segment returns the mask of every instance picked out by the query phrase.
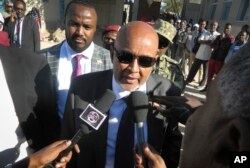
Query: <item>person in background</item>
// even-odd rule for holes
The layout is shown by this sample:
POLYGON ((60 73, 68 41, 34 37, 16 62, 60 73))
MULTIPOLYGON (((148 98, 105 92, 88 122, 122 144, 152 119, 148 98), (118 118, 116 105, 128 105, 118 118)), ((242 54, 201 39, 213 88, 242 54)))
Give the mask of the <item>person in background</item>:
MULTIPOLYGON (((224 66, 214 81, 212 81, 207 94, 207 100, 204 105, 198 108, 188 119, 185 129, 185 135, 183 141, 183 150, 181 154, 179 168, 198 168, 203 167, 207 168, 236 167, 249 167, 246 164, 238 162, 234 164, 235 156, 245 156, 245 151, 250 151, 250 135, 249 131, 250 125, 250 106, 248 102, 250 101, 250 91, 249 86, 250 80, 249 76, 250 72, 250 42, 248 42, 239 50, 235 57, 224 66)), ((147 166, 150 168, 166 168, 168 165, 159 154, 152 147, 145 145, 144 150, 144 154, 151 164, 147 166)), ((141 157, 137 156, 136 161, 137 168, 143 168, 141 157)))
POLYGON ((31 51, 32 52, 39 51, 40 49, 40 35, 38 26, 35 20, 29 17, 25 16, 26 8, 26 3, 22 0, 16 0, 14 4, 14 9, 16 13, 16 15, 15 16, 11 16, 12 18, 7 23, 5 28, 9 35, 9 36, 11 47, 24 48, 31 51))
POLYGON ((211 52, 211 57, 208 63, 208 72, 207 83, 204 90, 202 91, 205 91, 208 87, 208 86, 213 79, 214 76, 217 75, 223 66, 224 65, 224 61, 227 55, 230 48, 234 41, 234 37, 231 33, 231 29, 232 27, 231 23, 226 23, 224 27, 224 29, 222 33, 215 39, 211 45, 211 46, 213 49, 212 54, 211 52))
POLYGON ((4 19, 1 13, 0 14, 0 45, 7 46, 9 46, 10 45, 8 35, 8 33, 3 30, 4 28, 4 19))
POLYGON ((169 45, 174 42, 172 41, 176 34, 176 30, 173 25, 168 22, 161 19, 157 19, 153 26, 158 35, 159 39, 159 48, 158 46, 159 52, 159 58, 158 58, 154 67, 152 71, 152 73, 157 74, 172 81, 181 89, 183 89, 184 85, 184 77, 180 68, 178 62, 166 55, 169 45))
POLYGON ((108 50, 110 50, 111 46, 114 45, 114 41, 116 40, 117 34, 119 30, 122 27, 118 25, 110 25, 106 27, 102 33, 102 35, 103 47, 108 50))
MULTIPOLYGON (((200 45, 200 46, 195 56, 195 59, 193 64, 191 68, 188 76, 186 81, 192 81, 194 78, 199 69, 200 69, 201 65, 203 65, 203 74, 205 81, 204 79, 204 83, 206 83, 207 75, 207 63, 211 56, 212 49, 210 45, 212 44, 212 43, 220 33, 216 31, 216 30, 218 26, 218 22, 214 21, 210 23, 210 30, 208 31, 203 32, 199 38, 198 41, 200 45)), ((203 87, 199 88, 199 90, 202 90, 206 84, 203 84, 203 87)))
POLYGON ((97 45, 93 42, 93 38, 96 31, 97 21, 97 16, 95 8, 92 5, 79 0, 75 0, 70 2, 67 6, 65 12, 65 31, 66 39, 61 43, 37 52, 42 56, 46 58, 52 71, 53 79, 54 94, 54 98, 56 101, 56 110, 61 119, 63 118, 64 109, 71 81, 77 76, 91 72, 100 71, 112 68, 112 64, 109 51, 97 45))
POLYGON ((183 61, 182 60, 184 53, 185 46, 187 38, 186 28, 187 24, 186 20, 182 20, 180 24, 180 26, 179 30, 178 30, 175 38, 176 38, 177 49, 175 54, 175 58, 174 58, 179 64, 183 61))
MULTIPOLYGON (((195 57, 200 47, 201 43, 200 44, 199 40, 203 33, 207 33, 207 30, 205 29, 206 25, 206 21, 201 19, 199 23, 199 29, 195 37, 195 34, 193 34, 194 43, 194 47, 193 47, 192 51, 195 55, 195 57)), ((189 72, 185 82, 186 85, 192 82, 194 78, 196 73, 199 68, 201 63, 200 62, 202 61, 199 61, 199 64, 197 59, 195 59, 189 72), (198 66, 198 69, 197 68, 198 66)), ((206 74, 204 73, 203 73, 204 75, 206 74)))
POLYGON ((239 34, 237 39, 236 37, 236 40, 231 46, 226 57, 224 62, 226 63, 234 57, 240 48, 244 46, 247 42, 247 32, 245 31, 240 31, 240 33, 239 34))
POLYGON ((3 8, 4 6, 4 11, 2 13, 4 19, 8 18, 13 15, 14 11, 13 6, 13 2, 10 0, 3 0, 2 3, 3 8))
MULTIPOLYGON (((158 44, 159 40, 156 32, 151 26, 144 22, 140 21, 133 21, 123 26, 119 31, 111 55, 113 65, 113 69, 104 71, 91 73, 80 76, 73 80, 71 85, 69 94, 74 97, 79 96, 85 104, 93 103, 108 89, 112 90, 115 94, 116 98, 107 114, 108 116, 99 130, 85 135, 83 139, 78 143, 81 153, 77 156, 73 156, 69 167, 78 168, 86 167, 91 168, 110 167, 129 168, 134 166, 134 156, 133 149, 136 142, 134 138, 134 125, 132 116, 128 116, 126 121, 126 116, 131 114, 129 107, 126 102, 126 98, 134 91, 139 91, 156 95, 162 95, 177 96, 181 94, 181 90, 177 87, 169 80, 155 74, 150 74, 158 57, 158 44), (160 82, 160 86, 154 89, 160 82)), ((169 122, 164 124, 164 121, 168 121, 162 114, 150 110, 147 117, 147 128, 146 133, 148 138, 147 140, 159 153, 161 150, 161 155, 171 168, 177 167, 178 163, 182 135, 169 122)), ((62 138, 65 139, 71 138, 80 127, 79 115, 77 111, 72 111, 73 103, 68 96, 62 124, 62 138)))
POLYGON ((192 63, 193 63, 194 57, 192 51, 192 49, 194 45, 193 37, 192 26, 188 24, 186 30, 187 35, 187 39, 185 45, 184 55, 182 59, 182 65, 181 65, 183 73, 184 73, 185 77, 187 76, 188 72, 186 72, 186 70, 187 68, 189 72, 190 71, 192 63), (187 67, 188 65, 188 69, 187 67))
POLYGON ((246 32, 247 33, 246 37, 246 41, 250 40, 249 39, 250 31, 249 30, 249 26, 250 25, 246 24, 242 26, 241 30, 237 35, 235 39, 236 40, 240 40, 238 39, 242 37, 239 36, 241 36, 241 32, 246 32))

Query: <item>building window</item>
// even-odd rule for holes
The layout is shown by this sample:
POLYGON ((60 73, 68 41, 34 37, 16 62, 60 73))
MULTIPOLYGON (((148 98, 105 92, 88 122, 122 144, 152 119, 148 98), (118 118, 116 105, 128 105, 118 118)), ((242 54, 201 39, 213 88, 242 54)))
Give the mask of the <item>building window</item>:
POLYGON ((212 6, 211 4, 210 10, 209 19, 212 20, 214 19, 215 11, 216 13, 217 4, 213 4, 212 6))
POLYGON ((208 16, 211 21, 212 19, 213 21, 214 17, 216 10, 218 2, 217 0, 212 0, 211 3, 210 9, 209 16, 208 16))
POLYGON ((226 19, 227 21, 228 17, 232 3, 232 0, 225 0, 224 2, 222 11, 221 16, 221 20, 225 21, 226 19))
POLYGON ((246 20, 246 13, 250 5, 249 2, 250 4, 250 0, 241 0, 240 6, 238 11, 237 18, 236 19, 241 21, 246 20))

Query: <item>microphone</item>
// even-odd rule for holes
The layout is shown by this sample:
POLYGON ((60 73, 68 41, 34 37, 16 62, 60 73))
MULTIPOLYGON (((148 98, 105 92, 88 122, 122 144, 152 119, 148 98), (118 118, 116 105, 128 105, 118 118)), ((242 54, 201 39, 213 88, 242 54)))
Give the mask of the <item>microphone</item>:
MULTIPOLYGON (((85 122, 81 124, 81 127, 73 137, 71 140, 71 144, 68 148, 61 152, 58 156, 54 161, 54 163, 59 162, 60 162, 61 158, 64 156, 68 155, 69 153, 83 136, 90 133, 94 130, 98 130, 106 118, 107 116, 103 113, 106 113, 110 108, 116 97, 114 93, 111 90, 107 89, 105 93, 95 102, 95 106, 91 104, 89 104, 82 100, 79 96, 72 94, 71 93, 70 98, 72 105, 72 109, 76 111, 75 112, 79 110, 83 111, 79 116, 82 121, 84 121, 85 122)), ((51 167, 51 163, 50 165, 47 165, 47 167, 51 167)))
POLYGON ((128 99, 130 101, 128 101, 130 106, 133 111, 134 117, 134 121, 136 125, 136 129, 137 139, 138 140, 137 145, 137 152, 142 158, 142 162, 145 168, 145 158, 143 152, 143 146, 145 143, 144 126, 144 122, 147 116, 149 104, 148 106, 148 96, 144 93, 140 91, 135 91, 131 93, 128 99))

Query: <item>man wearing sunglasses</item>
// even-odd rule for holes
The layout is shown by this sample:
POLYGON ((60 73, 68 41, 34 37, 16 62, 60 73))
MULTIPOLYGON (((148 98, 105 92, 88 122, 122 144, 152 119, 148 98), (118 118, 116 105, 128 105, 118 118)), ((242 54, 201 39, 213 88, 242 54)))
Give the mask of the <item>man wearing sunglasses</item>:
POLYGON ((182 89, 184 88, 184 76, 178 62, 173 59, 165 54, 167 52, 169 45, 173 43, 173 41, 172 41, 176 34, 176 30, 174 26, 168 22, 161 19, 157 19, 154 25, 154 28, 157 33, 159 37, 159 47, 158 45, 159 52, 159 56, 152 72, 156 74, 158 74, 166 78, 171 80, 178 86, 182 89))
MULTIPOLYGON (((75 111, 71 111, 74 106, 70 100, 70 96, 77 95, 86 103, 92 103, 99 98, 107 89, 111 89, 116 94, 116 99, 107 113, 108 117, 98 130, 86 135, 78 144, 81 152, 78 156, 73 156, 72 160, 69 166, 75 168, 86 167, 91 168, 110 167, 125 168, 134 167, 134 143, 128 140, 135 139, 133 131, 134 124, 123 118, 127 111, 126 97, 133 91, 140 91, 146 93, 152 93, 155 95, 166 95, 171 96, 176 95, 180 95, 181 91, 169 80, 157 75, 151 73, 154 65, 158 57, 158 35, 151 26, 144 22, 138 21, 128 23, 121 28, 118 33, 117 38, 114 44, 114 49, 110 51, 113 64, 113 70, 109 70, 87 74, 78 77, 72 82, 68 99, 66 105, 62 126, 62 138, 72 138, 75 133, 80 127, 79 114, 75 111), (129 130, 131 127, 130 137, 121 138, 123 133, 129 130), (123 132, 121 131, 124 126, 126 130, 123 132)), ((146 121, 147 125, 145 129, 147 142, 153 146, 157 150, 168 164, 168 168, 177 167, 181 142, 181 135, 174 134, 172 129, 167 126, 166 119, 161 113, 150 109, 146 121)))
POLYGON ((11 16, 10 20, 8 20, 6 26, 6 30, 9 34, 10 42, 12 47, 22 48, 26 48, 25 49, 33 52, 41 50, 40 49, 40 35, 38 26, 36 22, 33 18, 27 17, 25 15, 26 7, 26 3, 22 0, 16 0, 14 4, 14 7, 15 15, 11 16))

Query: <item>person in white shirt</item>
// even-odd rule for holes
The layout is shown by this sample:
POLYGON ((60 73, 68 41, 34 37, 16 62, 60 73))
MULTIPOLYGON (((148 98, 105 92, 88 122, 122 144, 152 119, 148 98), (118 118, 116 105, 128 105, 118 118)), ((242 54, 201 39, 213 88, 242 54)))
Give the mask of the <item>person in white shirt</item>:
POLYGON ((202 64, 203 66, 203 78, 206 79, 206 77, 205 77, 207 73, 206 72, 207 61, 209 60, 211 55, 212 49, 210 45, 211 43, 220 33, 217 32, 218 22, 214 21, 210 23, 210 31, 204 31, 199 38, 198 41, 200 44, 199 48, 195 56, 195 59, 193 64, 191 68, 188 76, 186 82, 187 80, 187 83, 191 82, 199 69, 202 64))

